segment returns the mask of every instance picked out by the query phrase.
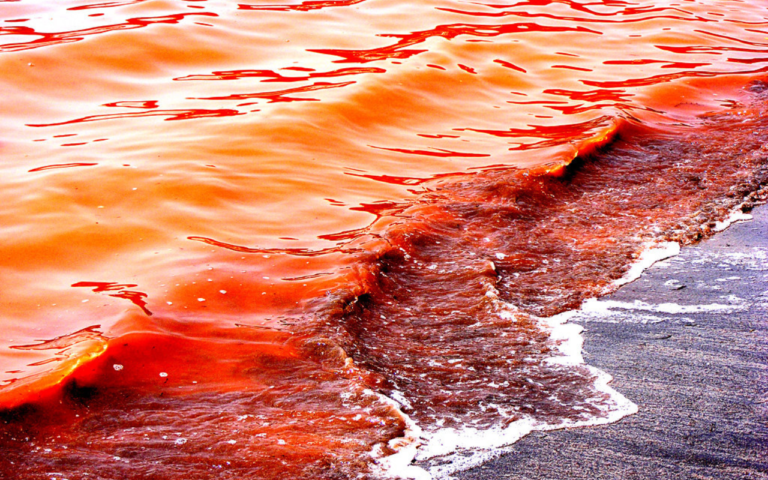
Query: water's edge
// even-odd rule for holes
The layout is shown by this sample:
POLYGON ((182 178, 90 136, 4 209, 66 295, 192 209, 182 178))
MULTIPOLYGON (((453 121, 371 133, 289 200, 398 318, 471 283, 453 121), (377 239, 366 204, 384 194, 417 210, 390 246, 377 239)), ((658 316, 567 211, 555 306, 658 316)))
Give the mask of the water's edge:
POLYGON ((529 436, 481 465, 458 473, 455 478, 466 480, 491 480, 507 478, 582 480, 593 479, 597 470, 606 478, 662 479, 691 478, 716 478, 726 480, 762 477, 768 469, 763 453, 768 437, 765 422, 768 417, 765 360, 768 356, 768 324, 765 319, 768 308, 768 208, 763 203, 751 212, 755 219, 741 222, 698 244, 686 246, 678 256, 647 269, 640 280, 602 298, 570 320, 585 327, 585 355, 590 363, 610 370, 615 378, 615 387, 639 405, 639 414, 600 429, 581 429, 529 436), (626 310, 639 305, 656 309, 626 310), (729 308, 694 308, 716 305, 729 308))

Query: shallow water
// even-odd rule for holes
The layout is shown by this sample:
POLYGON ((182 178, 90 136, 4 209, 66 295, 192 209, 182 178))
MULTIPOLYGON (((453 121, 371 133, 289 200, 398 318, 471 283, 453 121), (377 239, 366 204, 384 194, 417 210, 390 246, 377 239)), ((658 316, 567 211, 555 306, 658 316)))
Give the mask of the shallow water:
POLYGON ((235 4, 226 2, 131 0, 105 3, 0 1, 1 175, 0 406, 5 409, 0 470, 9 478, 77 477, 85 473, 106 478, 348 478, 375 474, 376 459, 421 443, 421 451, 449 451, 450 445, 432 449, 439 432, 500 429, 525 420, 541 428, 612 420, 632 410, 621 396, 601 386, 600 373, 582 364, 568 342, 558 346, 547 318, 612 289, 648 245, 666 241, 691 242, 711 232, 766 181, 765 83, 768 24, 767 2, 606 2, 536 1, 502 4, 444 1, 410 3, 370 0, 235 4))

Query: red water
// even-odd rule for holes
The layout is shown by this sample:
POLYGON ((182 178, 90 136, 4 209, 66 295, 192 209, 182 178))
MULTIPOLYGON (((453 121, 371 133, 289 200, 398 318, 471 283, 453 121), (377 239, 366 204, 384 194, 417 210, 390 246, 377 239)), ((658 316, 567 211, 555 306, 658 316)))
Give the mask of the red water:
POLYGON ((387 0, 311 1, 279 4, 141 0, 96 3, 0 1, 0 153, 2 162, 0 275, 0 402, 4 423, 0 429, 0 472, 8 478, 249 478, 349 478, 371 474, 372 456, 391 453, 407 427, 401 409, 428 432, 445 426, 489 428, 526 417, 550 424, 598 418, 611 408, 608 396, 595 390, 592 369, 549 362, 559 351, 537 317, 557 314, 613 287, 647 242, 697 240, 767 182, 764 73, 768 68, 768 3, 731 1, 605 2, 535 1, 502 4, 450 1, 404 3, 387 0), (377 394, 405 399, 400 410, 377 394))

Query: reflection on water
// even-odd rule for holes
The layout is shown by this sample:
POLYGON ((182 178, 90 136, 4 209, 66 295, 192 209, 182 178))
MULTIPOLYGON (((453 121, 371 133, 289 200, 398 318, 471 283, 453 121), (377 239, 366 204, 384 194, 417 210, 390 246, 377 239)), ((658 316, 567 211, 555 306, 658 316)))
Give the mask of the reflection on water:
POLYGON ((9 478, 31 478, 53 472, 76 477, 86 472, 110 478, 354 478, 388 455, 420 442, 425 453, 450 429, 494 430, 534 422, 537 428, 611 421, 632 409, 573 353, 574 332, 562 338, 545 319, 611 289, 647 243, 695 241, 766 182, 763 73, 768 69, 765 2, 663 1, 645 5, 629 2, 530 1, 487 4, 448 0, 409 3, 381 0, 228 3, 214 0, 133 0, 95 3, 67 2, 0 1, 0 83, 6 100, 0 107, 1 201, 0 406, 4 407, 0 470, 9 478))

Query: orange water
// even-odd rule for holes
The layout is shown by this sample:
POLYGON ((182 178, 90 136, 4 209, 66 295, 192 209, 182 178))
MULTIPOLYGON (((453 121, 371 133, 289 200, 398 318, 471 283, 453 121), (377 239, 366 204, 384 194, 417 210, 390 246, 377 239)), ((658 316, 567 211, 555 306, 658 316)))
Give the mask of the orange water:
MULTIPOLYGON (((649 216, 636 237, 608 256, 605 242, 569 225, 562 232, 604 258, 581 276, 579 293, 558 299, 530 293, 553 287, 552 279, 500 280, 500 295, 530 314, 549 314, 573 307, 623 273, 643 240, 692 237, 699 224, 675 236, 676 224, 727 197, 730 186, 741 186, 730 207, 762 183, 753 173, 761 162, 739 159, 761 145, 741 133, 762 128, 762 110, 744 86, 768 69, 768 3, 761 1, 594 2, 536 1, 513 3, 365 0, 235 4, 218 0, 99 2, 0 1, 0 151, 2 176, 0 274, 0 406, 11 410, 6 438, 33 438, 31 453, 63 435, 73 448, 55 450, 54 460, 27 460, 30 476, 54 467, 72 473, 102 468, 115 472, 127 448, 143 467, 114 475, 205 478, 225 470, 236 478, 268 478, 283 470, 311 478, 352 475, 368 469, 368 452, 403 434, 405 421, 391 405, 369 392, 391 392, 393 364, 373 353, 378 342, 390 346, 392 328, 375 335, 320 328, 332 320, 357 315, 348 300, 379 289, 382 252, 392 246, 432 260, 482 251, 470 240, 433 254, 407 236, 457 222, 464 226, 447 237, 461 239, 476 226, 450 209, 459 201, 504 202, 513 194, 498 185, 566 198, 556 185, 527 183, 520 172, 563 174, 561 164, 621 136, 642 139, 617 148, 646 149, 655 141, 677 137, 704 146, 708 130, 731 132, 713 144, 737 143, 726 153, 737 169, 717 178, 717 162, 694 174, 714 186, 701 198, 686 190, 666 208, 677 214, 649 216), (132 427, 137 438, 89 446, 108 429, 125 433, 132 427), (750 119, 744 129, 722 117, 704 124, 699 115, 725 111, 750 119), (124 419, 111 426, 82 424, 87 413, 124 419), (141 438, 166 428, 141 464, 141 438), (189 470, 180 467, 178 448, 192 448, 189 470), (243 414, 260 420, 238 430, 243 414), (208 441, 201 447, 185 429, 208 441), (206 420, 173 423, 188 417, 206 420)), ((438 304, 470 279, 459 276, 441 288, 410 294, 422 307, 438 304)), ((601 213, 606 227, 622 216, 605 193, 579 211, 601 213)), ((398 296, 385 289, 358 318, 381 331, 369 318, 398 296)), ((487 218, 477 238, 503 231, 515 213, 487 218)), ((434 384, 426 380, 405 397, 440 404, 434 384)), ((540 220, 536 241, 555 231, 560 214, 540 220)), ((648 183, 684 161, 670 161, 639 177, 648 183)), ((536 198, 535 207, 551 213, 568 209, 536 198)), ((525 250, 493 239, 507 257, 525 250)), ((445 357, 444 345, 412 355, 445 357)), ((627 185, 608 186, 609 173, 592 183, 629 192, 627 185)), ((615 231, 613 240, 633 236, 633 225, 615 231)), ((709 208, 705 220, 721 219, 727 211, 709 208)), ((479 261, 470 280, 490 275, 479 261)), ((504 341, 494 343, 486 338, 486 348, 514 349, 504 341)), ((555 249, 534 252, 555 262, 555 249)), ((545 335, 531 326, 529 338, 545 335)))

